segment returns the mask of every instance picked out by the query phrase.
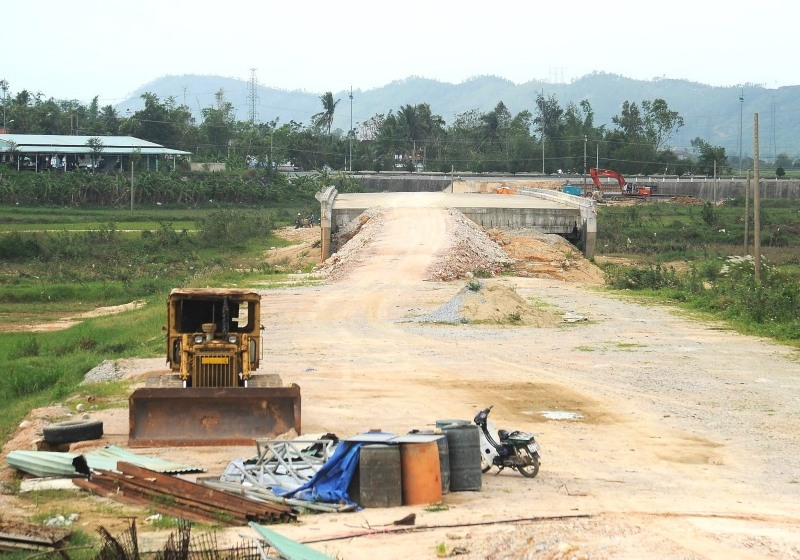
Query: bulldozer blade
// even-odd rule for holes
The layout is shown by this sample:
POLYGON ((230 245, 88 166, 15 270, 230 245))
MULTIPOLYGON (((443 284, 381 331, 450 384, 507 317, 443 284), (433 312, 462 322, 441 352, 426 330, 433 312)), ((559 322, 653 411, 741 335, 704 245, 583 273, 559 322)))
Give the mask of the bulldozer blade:
POLYGON ((273 438, 294 429, 297 434, 301 435, 301 409, 300 386, 293 384, 288 387, 206 388, 139 388, 129 397, 129 446, 134 447, 249 445, 259 438, 273 438))

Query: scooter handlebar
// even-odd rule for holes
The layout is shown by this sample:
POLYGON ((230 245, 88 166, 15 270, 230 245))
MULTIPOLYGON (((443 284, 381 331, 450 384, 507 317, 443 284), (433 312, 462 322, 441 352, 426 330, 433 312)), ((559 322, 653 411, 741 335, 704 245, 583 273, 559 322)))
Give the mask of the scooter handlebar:
POLYGON ((481 425, 485 424, 489 413, 493 407, 493 405, 484 409, 477 414, 474 418, 474 423, 481 425))

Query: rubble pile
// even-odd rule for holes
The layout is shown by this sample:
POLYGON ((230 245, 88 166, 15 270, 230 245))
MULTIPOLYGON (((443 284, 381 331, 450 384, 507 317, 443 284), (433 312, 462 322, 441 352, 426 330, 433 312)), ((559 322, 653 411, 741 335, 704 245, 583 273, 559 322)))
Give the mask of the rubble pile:
POLYGON ((322 265, 321 272, 327 279, 334 280, 343 276, 353 267, 364 260, 367 254, 364 250, 381 231, 383 217, 385 210, 372 208, 365 211, 356 219, 351 221, 339 230, 335 236, 332 248, 334 252, 322 265))
POLYGON ((437 255, 437 259, 427 272, 426 280, 448 281, 472 276, 476 271, 481 271, 487 275, 495 276, 514 262, 497 243, 487 235, 484 229, 465 217, 462 213, 448 208, 452 223, 448 231, 453 243, 444 251, 437 255))

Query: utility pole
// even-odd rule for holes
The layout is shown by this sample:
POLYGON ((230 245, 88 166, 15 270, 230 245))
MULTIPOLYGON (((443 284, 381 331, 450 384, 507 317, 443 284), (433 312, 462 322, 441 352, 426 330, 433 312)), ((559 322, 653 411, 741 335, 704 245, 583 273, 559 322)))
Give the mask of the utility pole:
POLYGON ((353 129, 353 98, 352 87, 351 85, 349 97, 350 101, 350 122, 349 145, 349 171, 352 172, 352 151, 353 129))
POLYGON ((743 132, 742 134, 743 114, 743 99, 744 101, 743 93, 743 89, 742 87, 739 99, 740 103, 740 119, 739 142, 739 170, 741 174, 743 167, 742 158, 743 132))
POLYGON ((713 195, 713 202, 714 206, 716 206, 717 198, 717 186, 718 182, 717 177, 717 162, 715 158, 714 162, 713 171, 714 180, 713 195))
POLYGON ((753 197, 754 229, 753 233, 754 239, 754 259, 755 279, 757 284, 761 284, 761 246, 760 223, 760 190, 759 186, 760 180, 759 147, 758 113, 754 113, 754 182, 753 197))
POLYGON ((542 134, 542 173, 544 176, 545 172, 545 142, 544 131, 542 134))
POLYGON ((750 192, 751 185, 750 184, 750 169, 747 172, 747 178, 745 186, 745 211, 744 234, 744 254, 746 255, 750 253, 749 242, 749 234, 750 214, 749 210, 750 192))
POLYGON ((585 190, 586 183, 587 161, 587 144, 588 138, 586 134, 584 137, 584 142, 583 165, 583 185, 585 190))
POLYGON ((9 89, 8 81, 3 78, 0 82, 0 89, 2 89, 3 95, 3 132, 6 133, 6 110, 8 87, 9 89))
POLYGON ((130 189, 131 193, 130 198, 130 211, 133 212, 134 210, 134 159, 132 156, 130 159, 131 168, 130 189))
MULTIPOLYGON (((543 119, 542 126, 542 174, 545 175, 545 124, 543 119)), ((545 105, 544 104, 544 99, 543 88, 541 93, 542 105, 542 109, 540 109, 542 113, 544 119, 544 113, 543 109, 545 105)))

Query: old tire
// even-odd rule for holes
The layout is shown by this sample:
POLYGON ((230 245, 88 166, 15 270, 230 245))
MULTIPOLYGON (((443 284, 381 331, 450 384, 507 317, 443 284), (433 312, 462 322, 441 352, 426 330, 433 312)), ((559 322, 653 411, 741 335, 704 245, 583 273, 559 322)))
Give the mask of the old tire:
POLYGON ((102 421, 93 421, 79 420, 77 421, 68 421, 48 426, 43 428, 44 441, 49 444, 63 444, 89 440, 101 439, 103 435, 103 425, 102 421))

